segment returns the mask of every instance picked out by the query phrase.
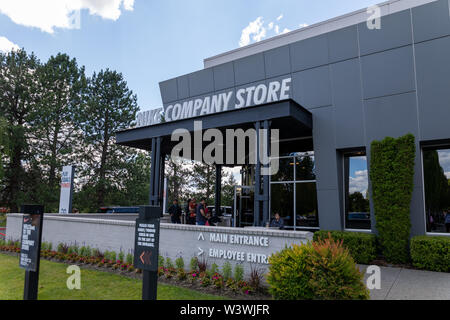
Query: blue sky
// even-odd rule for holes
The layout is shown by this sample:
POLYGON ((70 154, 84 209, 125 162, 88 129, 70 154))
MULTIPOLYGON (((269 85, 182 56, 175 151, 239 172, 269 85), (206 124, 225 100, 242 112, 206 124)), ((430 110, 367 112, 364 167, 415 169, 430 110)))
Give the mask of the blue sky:
POLYGON ((142 110, 152 109, 161 105, 161 100, 158 83, 164 80, 195 71, 203 68, 203 59, 229 50, 238 48, 243 30, 252 22, 261 31, 263 27, 266 31, 265 38, 262 32, 258 33, 261 39, 270 37, 287 29, 294 30, 305 24, 310 25, 348 12, 367 7, 377 2, 364 0, 289 0, 188 0, 166 0, 162 1, 138 0, 0 0, 0 51, 6 45, 23 47, 28 51, 33 51, 43 61, 61 51, 77 59, 78 63, 85 66, 88 74, 103 68, 109 68, 122 72, 130 87, 138 96, 138 102, 142 110), (76 17, 73 12, 80 12, 79 26, 67 24, 68 17, 76 17))

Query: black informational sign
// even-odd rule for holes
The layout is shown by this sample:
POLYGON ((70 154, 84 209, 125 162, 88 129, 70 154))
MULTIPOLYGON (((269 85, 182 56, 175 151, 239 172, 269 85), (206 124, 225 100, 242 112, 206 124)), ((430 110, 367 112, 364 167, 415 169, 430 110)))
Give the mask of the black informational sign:
POLYGON ((134 262, 134 266, 139 269, 146 271, 152 271, 156 272, 158 269, 159 243, 160 223, 160 216, 161 208, 157 207, 141 207, 140 218, 136 220, 135 237, 134 262))
POLYGON ((38 263, 40 256, 41 239, 43 216, 43 206, 27 206, 27 208, 35 212, 28 214, 24 214, 23 219, 22 225, 21 246, 20 261, 19 263, 20 267, 28 271, 37 271, 39 263, 38 263))

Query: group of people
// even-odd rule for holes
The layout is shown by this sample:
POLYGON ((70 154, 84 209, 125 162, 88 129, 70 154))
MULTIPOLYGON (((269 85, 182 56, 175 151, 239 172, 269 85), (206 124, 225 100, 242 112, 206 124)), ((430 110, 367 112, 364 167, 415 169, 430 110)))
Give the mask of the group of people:
MULTIPOLYGON (((194 225, 198 225, 205 226, 214 225, 216 219, 212 215, 210 211, 207 206, 206 198, 202 198, 199 204, 196 203, 196 199, 189 199, 186 206, 185 210, 186 220, 186 224, 194 225)), ((172 205, 168 210, 173 224, 181 224, 181 217, 183 213, 181 207, 178 203, 178 200, 175 199, 172 205)))
MULTIPOLYGON (((214 217, 208 208, 206 198, 202 198, 199 204, 196 203, 196 199, 189 199, 186 205, 185 212, 186 224, 192 225, 207 226, 214 226, 218 221, 218 217, 214 217)), ((171 218, 171 222, 174 224, 181 224, 181 218, 183 214, 183 211, 176 198, 168 210, 171 218)), ((284 229, 284 222, 279 213, 277 212, 274 216, 269 225, 271 228, 275 228, 284 229)))

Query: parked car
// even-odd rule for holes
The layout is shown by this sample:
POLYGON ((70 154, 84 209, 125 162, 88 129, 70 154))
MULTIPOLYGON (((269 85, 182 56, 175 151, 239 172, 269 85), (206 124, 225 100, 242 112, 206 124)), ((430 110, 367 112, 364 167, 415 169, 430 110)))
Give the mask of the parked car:
POLYGON ((100 213, 111 214, 132 214, 139 213, 139 207, 103 207, 101 208, 100 209, 100 213))

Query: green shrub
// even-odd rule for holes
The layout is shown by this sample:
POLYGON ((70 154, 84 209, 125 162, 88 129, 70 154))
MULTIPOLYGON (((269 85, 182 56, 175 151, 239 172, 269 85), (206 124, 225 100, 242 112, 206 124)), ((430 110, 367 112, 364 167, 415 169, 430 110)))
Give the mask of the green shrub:
POLYGON ((415 139, 413 135, 410 134, 396 139, 388 137, 381 141, 373 141, 371 148, 370 178, 372 185, 372 195, 375 213, 376 225, 378 232, 378 238, 382 253, 387 261, 395 263, 403 263, 409 261, 409 242, 411 225, 410 218, 410 208, 412 196, 413 186, 415 151, 415 139))
POLYGON ((174 265, 171 259, 172 258, 167 257, 165 261, 165 266, 167 269, 171 269, 174 268, 174 265))
POLYGON ((242 265, 240 264, 236 264, 234 270, 234 279, 236 282, 243 281, 244 275, 244 269, 242 265))
POLYGON ((109 252, 110 260, 111 260, 115 262, 117 259, 116 260, 117 255, 116 252, 112 251, 109 252))
POLYGON ((128 253, 126 257, 126 260, 127 264, 132 265, 134 262, 134 258, 132 254, 130 253, 128 253))
POLYGON ((196 271, 198 268, 198 258, 196 257, 192 257, 190 261, 190 271, 196 271))
POLYGON ((120 262, 125 262, 125 256, 123 252, 121 250, 118 256, 118 260, 122 261, 120 262))
POLYGON ((176 268, 177 268, 178 270, 183 269, 183 271, 185 266, 184 261, 182 257, 178 257, 175 261, 176 268))
POLYGON ((437 236, 433 237, 427 236, 419 236, 411 239, 411 254, 412 262, 415 267, 427 270, 441 272, 450 272, 450 238, 443 236, 441 237, 437 236))
POLYGON ((364 264, 368 264, 373 261, 376 257, 377 252, 376 243, 376 235, 371 234, 356 232, 323 231, 319 231, 314 234, 314 241, 318 241, 320 239, 324 240, 328 238, 330 233, 333 239, 339 241, 343 240, 343 245, 349 250, 350 254, 357 263, 364 264))
POLYGON ((222 270, 223 276, 225 280, 226 281, 232 277, 232 268, 231 264, 227 261, 227 263, 226 261, 222 267, 222 270))
POLYGON ((163 256, 159 255, 158 260, 158 267, 164 267, 165 260, 163 256))
POLYGON ((270 286, 269 290, 275 299, 282 300, 310 300, 314 299, 335 300, 364 300, 369 298, 369 293, 363 282, 363 276, 359 271, 348 251, 342 244, 331 239, 326 239, 300 246, 294 245, 272 255, 269 259, 269 272, 267 276, 267 281, 270 286))

